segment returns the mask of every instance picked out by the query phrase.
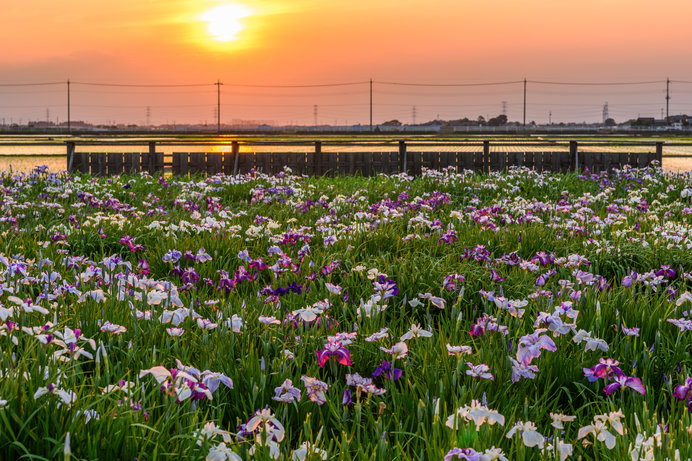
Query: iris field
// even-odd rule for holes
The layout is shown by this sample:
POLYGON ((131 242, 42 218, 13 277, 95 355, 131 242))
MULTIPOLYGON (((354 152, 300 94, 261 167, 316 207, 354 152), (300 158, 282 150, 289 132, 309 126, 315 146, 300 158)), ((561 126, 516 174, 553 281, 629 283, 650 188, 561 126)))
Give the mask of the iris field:
POLYGON ((522 168, 489 175, 428 171, 419 179, 405 176, 310 178, 291 174, 183 178, 142 175, 101 178, 51 173, 40 167, 29 174, 0 174, 0 452, 5 459, 89 459, 480 460, 585 459, 688 460, 692 452, 692 175, 673 175, 656 168, 615 171, 609 175, 539 174, 522 168))

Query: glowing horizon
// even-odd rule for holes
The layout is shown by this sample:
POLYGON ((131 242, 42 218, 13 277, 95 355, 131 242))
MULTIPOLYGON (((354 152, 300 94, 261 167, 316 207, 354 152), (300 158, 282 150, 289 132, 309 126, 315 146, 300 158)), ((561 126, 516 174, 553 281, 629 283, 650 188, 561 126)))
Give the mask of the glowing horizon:
MULTIPOLYGON (((236 119, 289 123, 366 123, 368 117, 369 85, 349 87, 277 88, 233 88, 232 83, 286 86, 365 81, 425 82, 437 84, 531 80, 550 81, 639 81, 692 80, 692 62, 686 20, 692 12, 692 3, 680 0, 669 1, 664 8, 653 8, 646 0, 602 2, 591 0, 568 4, 538 0, 493 2, 444 0, 432 3, 419 0, 370 2, 355 0, 344 6, 309 0, 297 0, 287 5, 276 0, 226 2, 181 0, 140 2, 125 0, 112 5, 70 0, 58 4, 44 0, 35 0, 31 10, 14 2, 4 7, 5 26, 0 32, 0 41, 6 45, 0 65, 0 83, 75 81, 133 84, 226 83, 222 90, 222 122, 229 123, 236 119)), ((216 87, 183 89, 73 87, 72 120, 105 121, 160 124, 168 122, 191 123, 215 121, 216 87)), ((374 121, 398 119, 405 123, 441 118, 495 116, 505 110, 511 120, 521 120, 522 86, 475 87, 396 87, 379 85, 374 91, 374 121)), ((639 115, 660 117, 664 101, 665 84, 634 87, 554 87, 534 85, 528 88, 527 119, 540 121, 598 121, 606 101, 616 121, 639 115)), ((64 119, 66 106, 63 87, 0 88, 0 121, 64 119)), ((692 86, 679 83, 671 89, 671 113, 692 113, 692 86)))

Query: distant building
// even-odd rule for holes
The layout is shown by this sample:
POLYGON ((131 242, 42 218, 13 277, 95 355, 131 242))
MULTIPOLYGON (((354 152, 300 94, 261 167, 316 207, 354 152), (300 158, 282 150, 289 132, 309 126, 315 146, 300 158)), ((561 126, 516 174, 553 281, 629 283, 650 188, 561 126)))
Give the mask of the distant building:
POLYGON ((640 126, 653 126, 657 123, 654 117, 639 117, 639 119, 638 117, 633 125, 640 126))
POLYGON ((42 129, 55 128, 56 126, 54 122, 48 121, 31 121, 26 125, 30 128, 42 129))
POLYGON ((671 124, 679 124, 685 126, 689 124, 689 120, 688 116, 685 114, 683 115, 677 115, 669 116, 668 119, 668 123, 671 124))

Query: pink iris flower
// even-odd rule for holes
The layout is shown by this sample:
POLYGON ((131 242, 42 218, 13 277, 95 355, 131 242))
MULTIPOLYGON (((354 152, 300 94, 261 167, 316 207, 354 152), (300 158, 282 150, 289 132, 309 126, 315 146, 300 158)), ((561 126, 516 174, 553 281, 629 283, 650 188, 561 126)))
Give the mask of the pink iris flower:
POLYGON ((324 367, 325 363, 328 361, 330 356, 334 356, 337 358, 337 362, 343 365, 350 366, 352 363, 349 350, 344 347, 340 341, 330 341, 324 344, 324 349, 316 351, 319 366, 324 367))

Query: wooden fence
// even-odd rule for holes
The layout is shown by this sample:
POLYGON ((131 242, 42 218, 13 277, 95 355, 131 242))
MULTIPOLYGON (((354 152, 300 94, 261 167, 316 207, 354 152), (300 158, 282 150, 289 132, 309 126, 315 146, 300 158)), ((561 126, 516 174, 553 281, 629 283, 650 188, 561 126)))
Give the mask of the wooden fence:
MULTIPOLYGON (((445 151, 433 151, 429 145, 425 151, 410 151, 405 141, 399 141, 396 150, 369 152, 345 151, 322 151, 322 142, 316 141, 313 149, 287 152, 241 152, 239 142, 233 142, 229 152, 209 152, 202 149, 189 149, 185 152, 173 151, 168 162, 164 162, 164 152, 158 152, 156 142, 150 142, 147 152, 76 152, 75 142, 67 142, 67 161, 68 171, 108 176, 146 171, 152 174, 163 173, 165 168, 179 176, 224 174, 231 175, 247 173, 254 169, 270 174, 280 173, 287 165, 295 174, 314 175, 351 175, 372 176, 380 173, 393 174, 405 172, 413 176, 420 176, 424 168, 439 170, 450 168, 457 172, 468 170, 486 173, 493 171, 504 171, 513 166, 523 166, 539 172, 564 172, 587 169, 591 172, 598 173, 629 165, 636 168, 649 166, 654 161, 662 162, 663 143, 657 143, 648 151, 598 151, 596 145, 580 152, 577 142, 572 141, 561 150, 555 143, 533 144, 492 144, 488 140, 481 143, 445 146, 445 151), (460 151, 453 151, 456 146, 460 151)), ((356 146, 367 148, 366 144, 356 146)), ((194 144, 186 147, 199 147, 194 144)), ((91 143, 87 145, 105 145, 91 143)))

